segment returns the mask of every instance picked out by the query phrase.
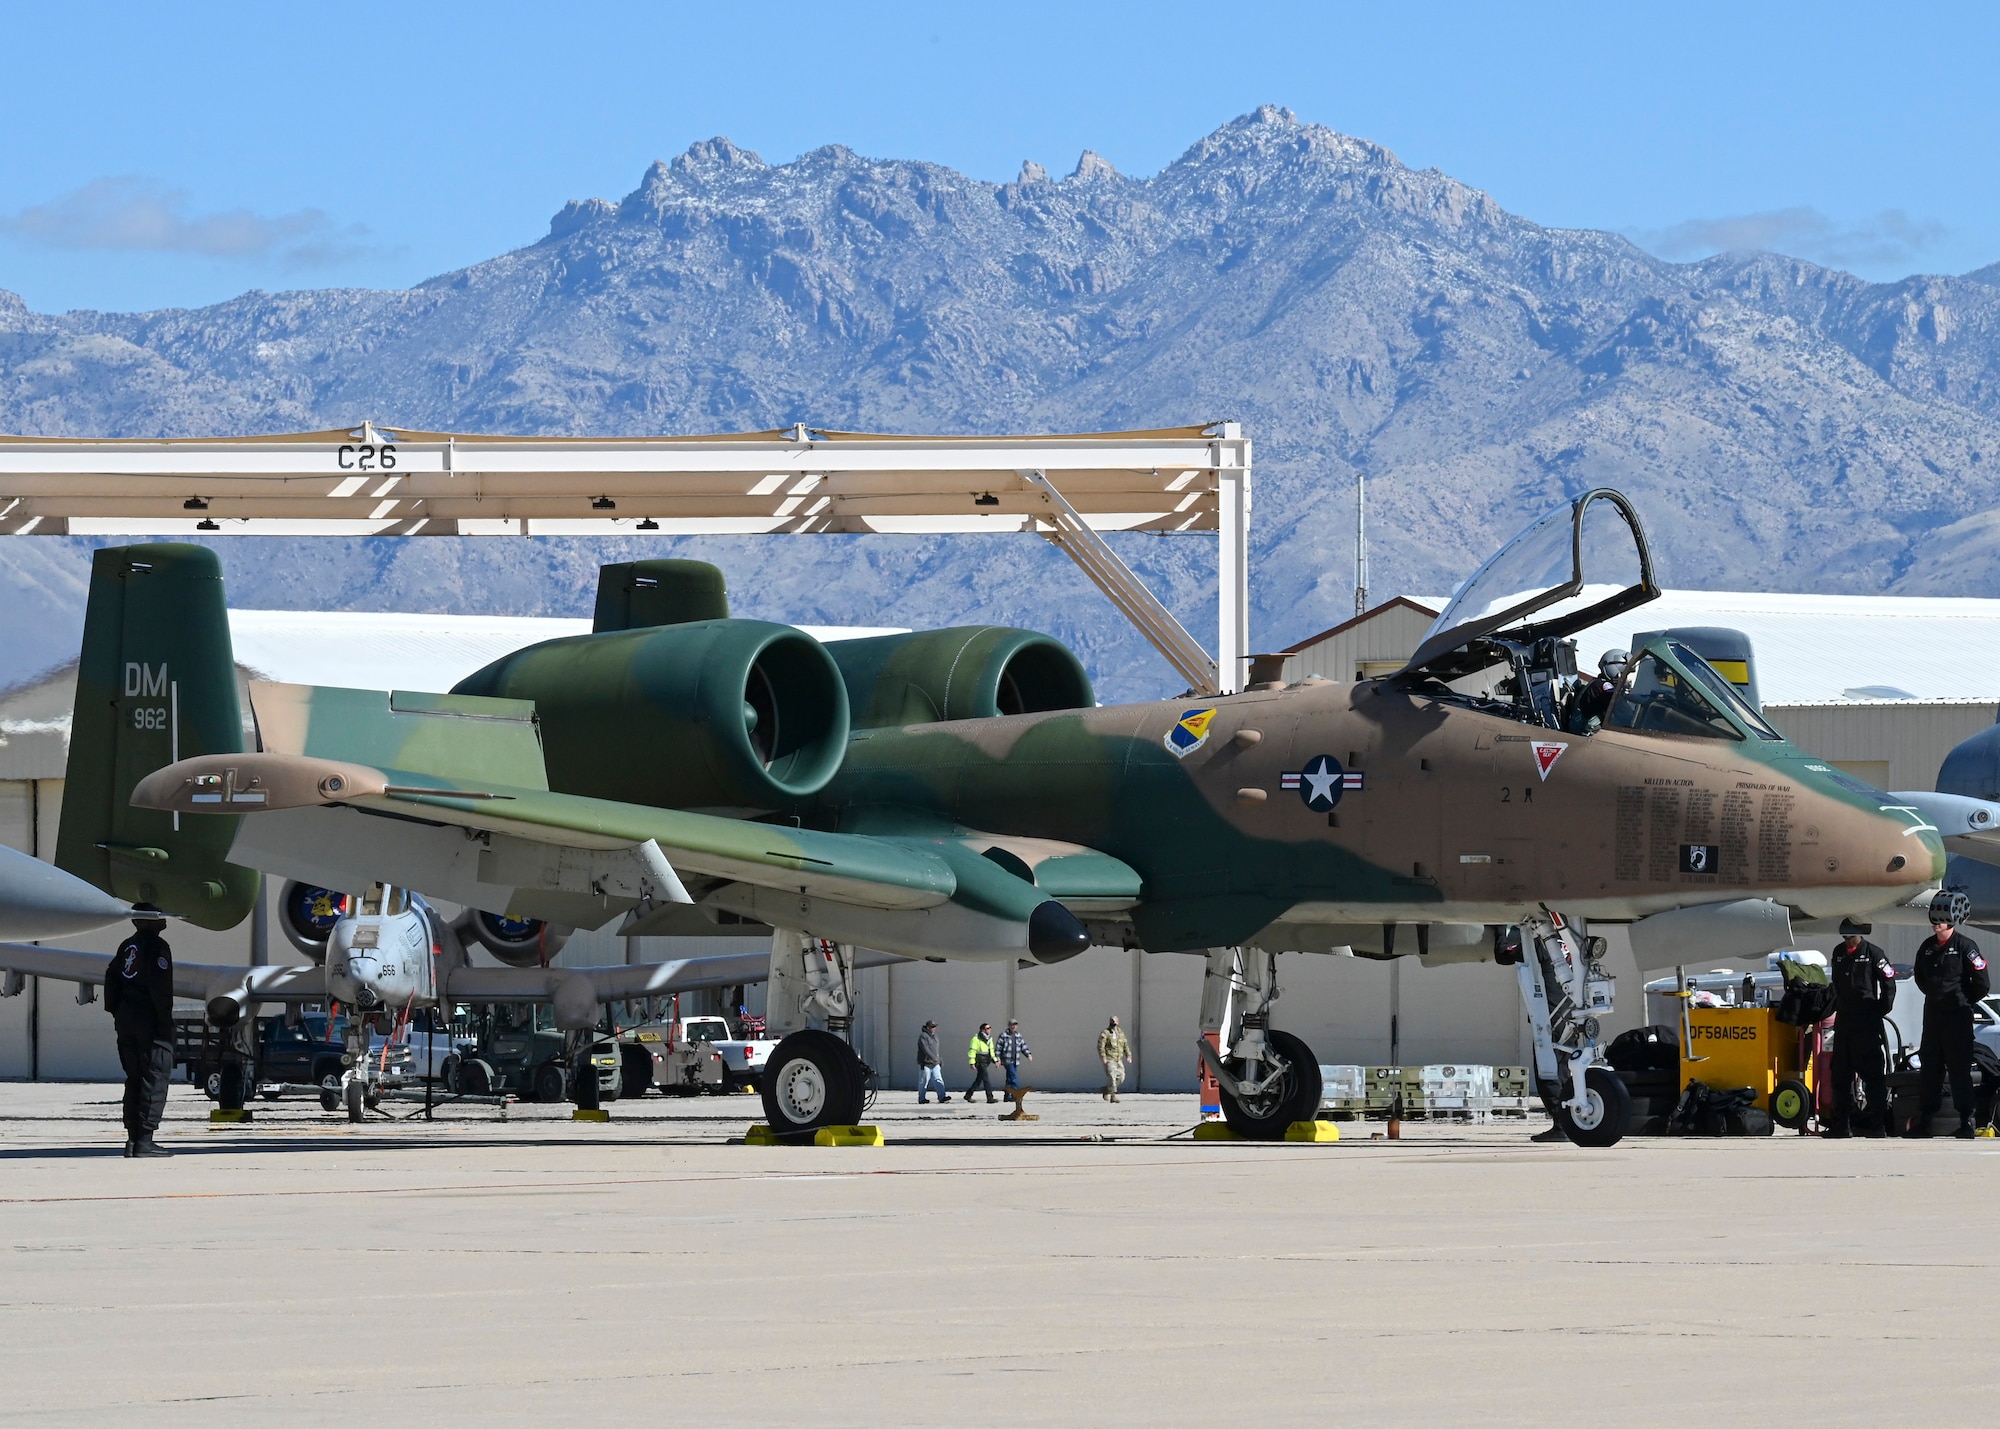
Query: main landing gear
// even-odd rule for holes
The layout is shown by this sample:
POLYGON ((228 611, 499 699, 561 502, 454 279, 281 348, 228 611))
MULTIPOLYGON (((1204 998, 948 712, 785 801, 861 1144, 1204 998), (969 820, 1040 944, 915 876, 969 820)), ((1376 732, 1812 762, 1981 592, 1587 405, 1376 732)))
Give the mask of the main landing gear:
POLYGON ((1201 1034, 1196 1043, 1203 1065, 1218 1085, 1224 1120, 1239 1138, 1280 1141, 1293 1123, 1317 1119, 1323 1083, 1314 1053, 1300 1038, 1269 1026, 1269 1007, 1282 992, 1275 980, 1275 954, 1256 948, 1211 949, 1203 989, 1201 1034))
POLYGON ((1612 1012, 1615 983, 1602 964, 1604 939, 1582 937, 1555 912, 1544 909, 1544 915, 1523 923, 1522 959, 1517 968, 1519 987, 1533 1037, 1537 1084, 1559 1130, 1576 1146, 1609 1147, 1623 1138, 1630 1112, 1630 1095, 1621 1077, 1602 1060, 1600 1019, 1612 1012))
POLYGON ((779 928, 774 932, 767 1003, 768 1030, 783 1035, 760 1077, 761 1098, 770 1130, 780 1137, 807 1137, 822 1127, 855 1125, 864 1114, 874 1073, 847 1042, 854 1016, 852 948, 779 928), (824 1021, 824 1029, 806 1025, 813 1016, 824 1021))

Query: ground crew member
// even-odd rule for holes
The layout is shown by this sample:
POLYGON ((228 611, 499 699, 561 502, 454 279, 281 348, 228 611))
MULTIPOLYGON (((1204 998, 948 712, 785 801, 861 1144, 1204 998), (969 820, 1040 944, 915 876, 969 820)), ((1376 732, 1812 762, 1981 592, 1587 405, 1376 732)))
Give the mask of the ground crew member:
POLYGON ((1032 1060, 1032 1053, 1018 1029, 1018 1019, 1009 1018, 1006 1030, 995 1040, 995 1053, 1003 1069, 1006 1089, 1011 1091, 1019 1089, 1018 1070, 1021 1060, 1032 1060))
POLYGON ((1941 1108, 1944 1077, 1949 1074, 1954 1105, 1961 1119, 1955 1136, 1969 1140, 1976 1132, 1971 1070, 1974 1019, 1973 1008, 1992 988, 1986 961, 1975 943, 1955 930, 1970 914, 1970 899, 1961 892, 1942 892, 1933 899, 1930 911, 1933 935, 1921 944, 1915 958, 1914 981, 1925 996, 1921 1049, 1922 1110, 1905 1135, 1922 1138, 1932 1135, 1932 1120, 1941 1108))
POLYGON ((1833 951, 1831 969, 1837 1017, 1832 1062, 1834 1112, 1824 1135, 1831 1138, 1847 1138, 1856 1130, 1871 1138, 1885 1137, 1888 1118, 1883 1022, 1895 999, 1895 972, 1881 949, 1863 937, 1864 926, 1844 919, 1841 930, 1845 938, 1833 951), (1858 1076, 1864 1086, 1866 1110, 1854 1106, 1853 1083, 1858 1076))
POLYGON ((965 1094, 965 1101, 972 1102, 974 1092, 984 1089, 988 1103, 998 1101, 990 1082, 990 1070, 996 1059, 990 1024, 982 1022, 970 1041, 968 1049, 968 1062, 974 1072, 972 1083, 965 1094))
POLYGON ((173 988, 171 950, 162 935, 167 923, 152 904, 135 904, 134 933, 120 945, 107 970, 104 1005, 115 1021, 118 1054, 126 1078, 123 1102, 123 1121, 127 1134, 125 1157, 165 1157, 174 1154, 158 1145, 154 1138, 164 1113, 173 1060, 173 988))
POLYGON ((926 1104, 926 1095, 934 1086, 939 1104, 947 1103, 950 1098, 943 1076, 939 1051, 937 1024, 934 1020, 927 1020, 921 1028, 917 1042, 917 1060, 919 1071, 918 1100, 920 1105, 926 1104))
POLYGON ((1130 1045, 1117 1017, 1113 1015, 1098 1039, 1098 1054, 1105 1070, 1106 1084, 1101 1096, 1114 1103, 1119 1100, 1118 1092, 1125 1074, 1125 1066, 1132 1061, 1130 1045))

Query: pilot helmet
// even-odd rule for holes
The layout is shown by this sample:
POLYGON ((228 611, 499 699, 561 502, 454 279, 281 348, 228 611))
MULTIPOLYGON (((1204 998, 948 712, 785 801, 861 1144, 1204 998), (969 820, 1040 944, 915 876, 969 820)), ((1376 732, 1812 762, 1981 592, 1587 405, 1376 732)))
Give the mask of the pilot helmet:
POLYGON ((1611 649, 1602 654, 1599 664, 1600 673, 1604 678, 1616 680, 1621 677, 1628 662, 1628 653, 1622 649, 1611 649))
POLYGON ((146 902, 141 902, 133 905, 132 921, 136 930, 156 932, 163 931, 168 923, 157 906, 146 902))
POLYGON ((1955 928, 1970 920, 1971 904, 1969 897, 1963 892, 1948 890, 1939 893, 1931 900, 1929 918, 1933 924, 1946 923, 1955 928))

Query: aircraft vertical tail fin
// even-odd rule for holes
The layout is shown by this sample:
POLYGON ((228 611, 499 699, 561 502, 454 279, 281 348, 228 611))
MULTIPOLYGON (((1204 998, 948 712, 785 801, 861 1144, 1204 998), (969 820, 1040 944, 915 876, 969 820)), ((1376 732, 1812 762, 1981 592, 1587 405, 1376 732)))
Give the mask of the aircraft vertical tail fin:
POLYGON ((184 816, 131 807, 130 792, 141 778, 181 758, 243 751, 244 731, 219 560, 205 547, 162 543, 100 550, 93 559, 56 861, 60 867, 123 899, 149 902, 207 928, 233 928, 251 909, 259 892, 259 874, 227 862, 238 819, 219 815, 184 816))

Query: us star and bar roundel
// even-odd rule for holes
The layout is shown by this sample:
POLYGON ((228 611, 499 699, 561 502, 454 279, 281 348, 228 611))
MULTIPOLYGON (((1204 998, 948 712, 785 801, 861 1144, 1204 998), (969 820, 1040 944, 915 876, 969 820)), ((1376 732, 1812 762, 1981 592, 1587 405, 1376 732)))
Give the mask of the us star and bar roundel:
POLYGON ((1362 790, 1365 786, 1365 772, 1345 770, 1338 760, 1329 755, 1321 754, 1308 761, 1302 771, 1289 771, 1281 773, 1281 788, 1297 791, 1307 807, 1316 812, 1328 812, 1338 804, 1344 792, 1362 790))
POLYGON ((1177 757, 1184 757, 1201 747, 1205 742, 1216 711, 1213 706, 1186 710, 1165 737, 1166 749, 1177 757))

